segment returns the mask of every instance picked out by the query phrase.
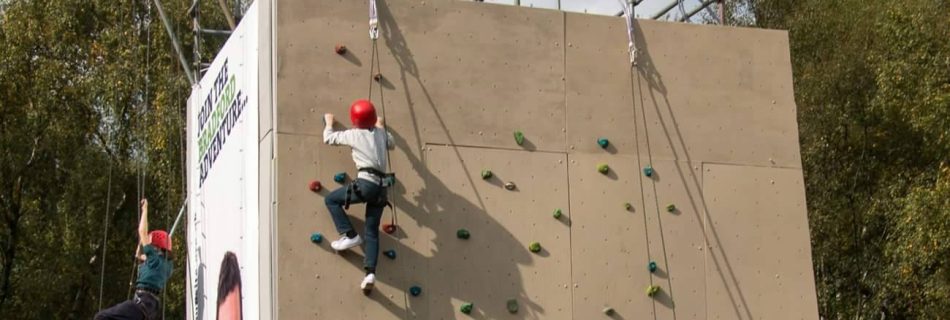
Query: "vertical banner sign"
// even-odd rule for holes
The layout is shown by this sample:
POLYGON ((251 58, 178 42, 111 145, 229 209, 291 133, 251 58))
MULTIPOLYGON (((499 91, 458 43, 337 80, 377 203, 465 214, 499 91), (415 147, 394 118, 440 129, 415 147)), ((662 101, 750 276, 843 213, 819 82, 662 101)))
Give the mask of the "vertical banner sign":
POLYGON ((258 52, 259 48, 257 3, 250 6, 239 26, 234 31, 198 84, 194 86, 188 104, 188 240, 188 319, 254 319, 259 317, 258 226, 259 163, 258 132, 258 52))

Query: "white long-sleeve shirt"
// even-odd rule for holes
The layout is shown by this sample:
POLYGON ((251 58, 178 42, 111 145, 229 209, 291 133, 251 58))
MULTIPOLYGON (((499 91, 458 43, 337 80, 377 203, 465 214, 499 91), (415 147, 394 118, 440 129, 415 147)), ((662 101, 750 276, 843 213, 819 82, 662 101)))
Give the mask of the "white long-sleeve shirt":
MULTIPOLYGON (((344 145, 352 147, 352 157, 357 169, 362 168, 374 168, 382 172, 387 172, 387 147, 392 145, 392 135, 380 128, 364 129, 354 128, 341 131, 335 131, 329 126, 324 129, 323 138, 325 144, 332 145, 344 145)), ((380 183, 380 178, 367 172, 357 172, 357 178, 380 183)))

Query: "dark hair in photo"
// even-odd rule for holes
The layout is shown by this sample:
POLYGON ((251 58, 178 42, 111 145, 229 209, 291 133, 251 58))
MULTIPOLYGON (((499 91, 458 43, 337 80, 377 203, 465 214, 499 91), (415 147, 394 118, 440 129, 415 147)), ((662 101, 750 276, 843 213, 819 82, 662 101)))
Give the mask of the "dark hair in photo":
POLYGON ((219 278, 217 294, 217 305, 219 306, 223 303, 230 292, 238 287, 239 301, 244 297, 241 289, 241 283, 240 268, 236 256, 233 252, 227 251, 224 256, 219 273, 219 278))

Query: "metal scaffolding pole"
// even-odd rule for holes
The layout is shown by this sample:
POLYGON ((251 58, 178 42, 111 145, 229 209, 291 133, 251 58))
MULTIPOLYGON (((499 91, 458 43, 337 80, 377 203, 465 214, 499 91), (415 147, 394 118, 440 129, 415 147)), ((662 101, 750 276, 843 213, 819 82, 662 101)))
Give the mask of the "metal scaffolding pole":
POLYGON ((236 26, 235 20, 233 16, 230 12, 227 5, 224 0, 218 0, 218 2, 219 6, 223 13, 229 25, 231 30, 235 30, 236 26))
POLYGON ((190 69, 182 51, 181 46, 177 37, 174 33, 170 23, 166 16, 163 8, 159 0, 153 0, 168 35, 171 40, 174 49, 179 59, 181 66, 184 70, 190 84, 195 85, 196 81, 194 76, 190 69))
POLYGON ((674 0, 673 2, 659 11, 650 18, 654 20, 658 19, 664 15, 675 7, 680 3, 680 0, 674 0))
POLYGON ((678 20, 678 21, 683 22, 690 18, 713 3, 714 3, 720 0, 706 0, 699 6, 689 12, 683 17, 678 20))

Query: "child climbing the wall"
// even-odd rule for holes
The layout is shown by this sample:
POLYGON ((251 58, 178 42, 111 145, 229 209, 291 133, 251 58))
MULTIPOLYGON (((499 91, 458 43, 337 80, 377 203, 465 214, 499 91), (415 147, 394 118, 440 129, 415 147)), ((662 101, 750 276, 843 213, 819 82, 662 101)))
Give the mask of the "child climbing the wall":
POLYGON ((171 240, 166 232, 162 230, 148 231, 148 201, 144 198, 141 202, 141 215, 138 228, 139 244, 135 256, 140 262, 135 293, 132 299, 101 311, 95 316, 95 320, 116 319, 159 319, 161 315, 161 302, 159 298, 172 271, 171 252, 171 240))
POLYGON ((392 137, 385 129, 382 118, 377 118, 374 105, 369 100, 361 99, 355 101, 350 108, 350 116, 353 128, 341 131, 333 130, 334 116, 328 112, 325 116, 324 143, 331 145, 344 145, 352 148, 352 157, 358 170, 356 178, 353 182, 335 190, 326 197, 325 202, 338 232, 342 235, 341 239, 332 242, 331 246, 334 250, 343 251, 365 243, 364 251, 365 255, 364 266, 366 274, 360 285, 365 294, 369 294, 374 287, 379 247, 379 225, 384 208, 388 205, 386 189, 391 183, 391 175, 386 173, 388 160, 387 148, 392 146, 392 137), (354 203, 366 203, 364 240, 352 226, 345 210, 354 203))

